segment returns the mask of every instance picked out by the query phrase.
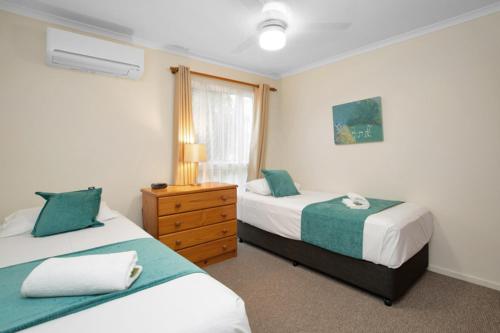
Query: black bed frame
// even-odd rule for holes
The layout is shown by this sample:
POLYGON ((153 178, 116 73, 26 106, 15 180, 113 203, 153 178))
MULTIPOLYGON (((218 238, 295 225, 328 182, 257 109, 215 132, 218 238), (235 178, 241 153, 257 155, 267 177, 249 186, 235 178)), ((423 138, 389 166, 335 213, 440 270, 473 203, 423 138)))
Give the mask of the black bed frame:
POLYGON ((238 236, 240 241, 252 244, 291 260, 294 266, 301 264, 358 287, 382 297, 385 305, 390 306, 410 288, 426 270, 428 265, 428 243, 421 250, 397 269, 392 269, 385 266, 335 253, 301 241, 288 239, 260 229, 238 220, 238 236))

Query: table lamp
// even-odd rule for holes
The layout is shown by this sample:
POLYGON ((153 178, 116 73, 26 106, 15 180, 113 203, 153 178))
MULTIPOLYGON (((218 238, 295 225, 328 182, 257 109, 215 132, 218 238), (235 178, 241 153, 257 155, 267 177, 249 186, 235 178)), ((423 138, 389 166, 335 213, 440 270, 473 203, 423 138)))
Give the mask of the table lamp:
POLYGON ((203 162, 207 160, 206 153, 206 146, 203 144, 184 144, 184 162, 189 163, 194 163, 194 170, 195 170, 194 174, 193 185, 200 185, 198 182, 198 174, 199 162, 203 162))

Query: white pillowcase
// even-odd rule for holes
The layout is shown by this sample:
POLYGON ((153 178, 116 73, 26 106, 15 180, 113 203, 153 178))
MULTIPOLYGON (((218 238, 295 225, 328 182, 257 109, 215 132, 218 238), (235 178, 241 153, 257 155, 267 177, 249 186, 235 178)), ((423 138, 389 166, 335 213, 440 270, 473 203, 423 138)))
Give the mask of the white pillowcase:
POLYGON ((0 237, 8 237, 18 235, 30 231, 34 228, 35 223, 41 211, 42 207, 33 207, 35 208, 22 209, 17 211, 10 215, 5 218, 4 223, 0 227, 0 237))
POLYGON ((98 214, 96 218, 97 221, 102 222, 108 221, 117 217, 120 215, 118 212, 111 209, 109 207, 104 201, 101 201, 100 206, 100 208, 98 214))
MULTIPOLYGON (((0 238, 13 236, 29 232, 31 232, 35 225, 37 219, 43 207, 33 207, 35 208, 21 209, 6 217, 3 224, 0 224, 0 238)), ((96 219, 101 222, 108 221, 119 216, 119 213, 109 208, 105 202, 101 201, 98 215, 96 219)))
MULTIPOLYGON (((247 190, 253 193, 259 194, 260 195, 269 196, 271 195, 271 191, 267 182, 265 178, 260 178, 262 179, 258 179, 247 182, 246 187, 247 190)), ((294 181, 295 187, 296 187, 299 192, 301 187, 301 185, 295 182, 294 181)))
POLYGON ((263 177, 262 179, 258 179, 247 182, 246 187, 247 190, 253 193, 254 193, 266 196, 271 195, 271 191, 266 180, 263 177))

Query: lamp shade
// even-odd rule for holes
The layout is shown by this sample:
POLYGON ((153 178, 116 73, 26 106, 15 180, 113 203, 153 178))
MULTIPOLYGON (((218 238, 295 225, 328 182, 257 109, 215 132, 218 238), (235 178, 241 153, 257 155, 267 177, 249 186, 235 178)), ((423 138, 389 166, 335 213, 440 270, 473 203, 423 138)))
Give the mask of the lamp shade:
POLYGON ((263 28, 260 34, 259 39, 259 44, 262 49, 270 51, 273 51, 281 49, 286 45, 286 36, 284 27, 278 26, 273 25, 269 26, 263 28))
POLYGON ((203 144, 184 144, 184 162, 202 162, 206 161, 206 146, 203 144))

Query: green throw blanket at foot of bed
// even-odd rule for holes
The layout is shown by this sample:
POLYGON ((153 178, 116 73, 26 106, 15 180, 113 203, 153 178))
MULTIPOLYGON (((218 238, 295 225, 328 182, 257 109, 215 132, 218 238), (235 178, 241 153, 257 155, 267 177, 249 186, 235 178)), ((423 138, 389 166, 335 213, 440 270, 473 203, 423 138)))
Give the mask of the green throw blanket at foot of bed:
POLYGON ((339 197, 328 201, 312 204, 305 207, 302 212, 301 219, 301 237, 302 241, 309 243, 328 250, 355 258, 362 259, 363 249, 363 233, 365 220, 369 216, 394 206, 403 203, 400 201, 392 201, 376 199, 368 199, 370 203, 370 208, 366 209, 351 209, 345 206, 342 202, 343 197, 339 197))
POLYGON ((64 257, 122 252, 136 250, 138 255, 138 265, 143 266, 143 272, 130 288, 125 290, 102 295, 40 298, 23 298, 20 293, 22 283, 32 270, 44 260, 39 260, 7 267, 0 269, 0 303, 2 307, 0 314, 0 333, 14 332, 23 329, 104 303, 146 289, 191 273, 205 272, 158 241, 150 238, 143 238, 114 244, 61 256, 64 257))

